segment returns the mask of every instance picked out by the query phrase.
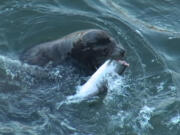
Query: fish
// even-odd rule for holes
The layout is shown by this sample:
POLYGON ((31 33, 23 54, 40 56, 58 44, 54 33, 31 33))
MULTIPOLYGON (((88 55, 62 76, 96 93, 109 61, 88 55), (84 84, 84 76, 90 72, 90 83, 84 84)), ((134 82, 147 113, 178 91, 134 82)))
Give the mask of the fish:
POLYGON ((84 100, 94 96, 97 96, 98 94, 103 93, 107 91, 107 79, 108 75, 114 72, 120 74, 118 75, 122 75, 122 74, 129 65, 126 61, 120 60, 115 60, 109 59, 105 61, 90 78, 84 85, 80 86, 75 95, 68 96, 67 99, 72 101, 75 100, 84 100))

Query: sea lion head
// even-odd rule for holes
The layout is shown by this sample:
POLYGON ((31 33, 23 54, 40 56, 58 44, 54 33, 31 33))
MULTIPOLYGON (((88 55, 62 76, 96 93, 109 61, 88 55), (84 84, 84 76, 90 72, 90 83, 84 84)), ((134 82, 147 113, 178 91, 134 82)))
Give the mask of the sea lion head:
POLYGON ((109 35, 106 31, 100 30, 89 30, 82 33, 81 32, 81 36, 74 44, 74 46, 71 52, 71 55, 75 58, 82 62, 93 70, 97 69, 100 65, 101 65, 108 59, 115 59, 119 60, 120 59, 124 56, 125 52, 125 51, 122 45, 117 43, 116 42, 114 38, 109 35))

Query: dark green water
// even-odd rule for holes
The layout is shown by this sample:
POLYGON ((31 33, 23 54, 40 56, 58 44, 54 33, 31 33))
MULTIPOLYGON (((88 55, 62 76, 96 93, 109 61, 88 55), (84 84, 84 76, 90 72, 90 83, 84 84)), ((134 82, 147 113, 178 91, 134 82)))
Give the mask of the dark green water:
POLYGON ((162 0, 160 1, 154 0, 149 1, 143 0, 62 0, 1 0, 0 3, 0 135, 102 135, 180 135, 180 99, 180 36, 180 1, 176 0, 162 0), (113 77, 109 77, 110 82, 108 92, 104 99, 100 97, 92 101, 84 101, 80 103, 65 105, 60 108, 57 106, 69 95, 74 94, 77 86, 80 85, 86 76, 70 63, 66 63, 55 67, 48 66, 43 68, 22 64, 18 59, 19 55, 24 49, 43 42, 54 40, 72 32, 89 28, 96 28, 103 29, 109 32, 117 41, 121 42, 127 51, 126 59, 131 65, 122 78, 117 76, 113 77))

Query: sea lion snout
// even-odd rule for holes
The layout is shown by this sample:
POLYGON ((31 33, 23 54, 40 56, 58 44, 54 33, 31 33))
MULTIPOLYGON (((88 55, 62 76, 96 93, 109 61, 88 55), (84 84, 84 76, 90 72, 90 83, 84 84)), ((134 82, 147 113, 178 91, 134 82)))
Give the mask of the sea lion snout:
POLYGON ((119 47, 115 47, 112 53, 110 58, 113 59, 117 60, 122 59, 125 55, 126 52, 124 48, 119 47))

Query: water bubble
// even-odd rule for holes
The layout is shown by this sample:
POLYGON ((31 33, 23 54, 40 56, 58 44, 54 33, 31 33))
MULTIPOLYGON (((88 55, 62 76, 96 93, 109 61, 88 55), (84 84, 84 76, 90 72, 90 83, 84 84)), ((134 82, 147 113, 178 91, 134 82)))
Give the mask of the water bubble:
POLYGON ((174 125, 180 124, 180 114, 176 115, 175 117, 171 118, 170 123, 172 123, 174 125))
POLYGON ((175 39, 177 37, 171 36, 167 38, 170 40, 175 39))
POLYGON ((150 61, 153 63, 156 61, 153 59, 150 61))
POLYGON ((166 83, 162 82, 158 85, 160 86, 157 86, 157 91, 159 92, 163 90, 164 88, 164 84, 166 83))

